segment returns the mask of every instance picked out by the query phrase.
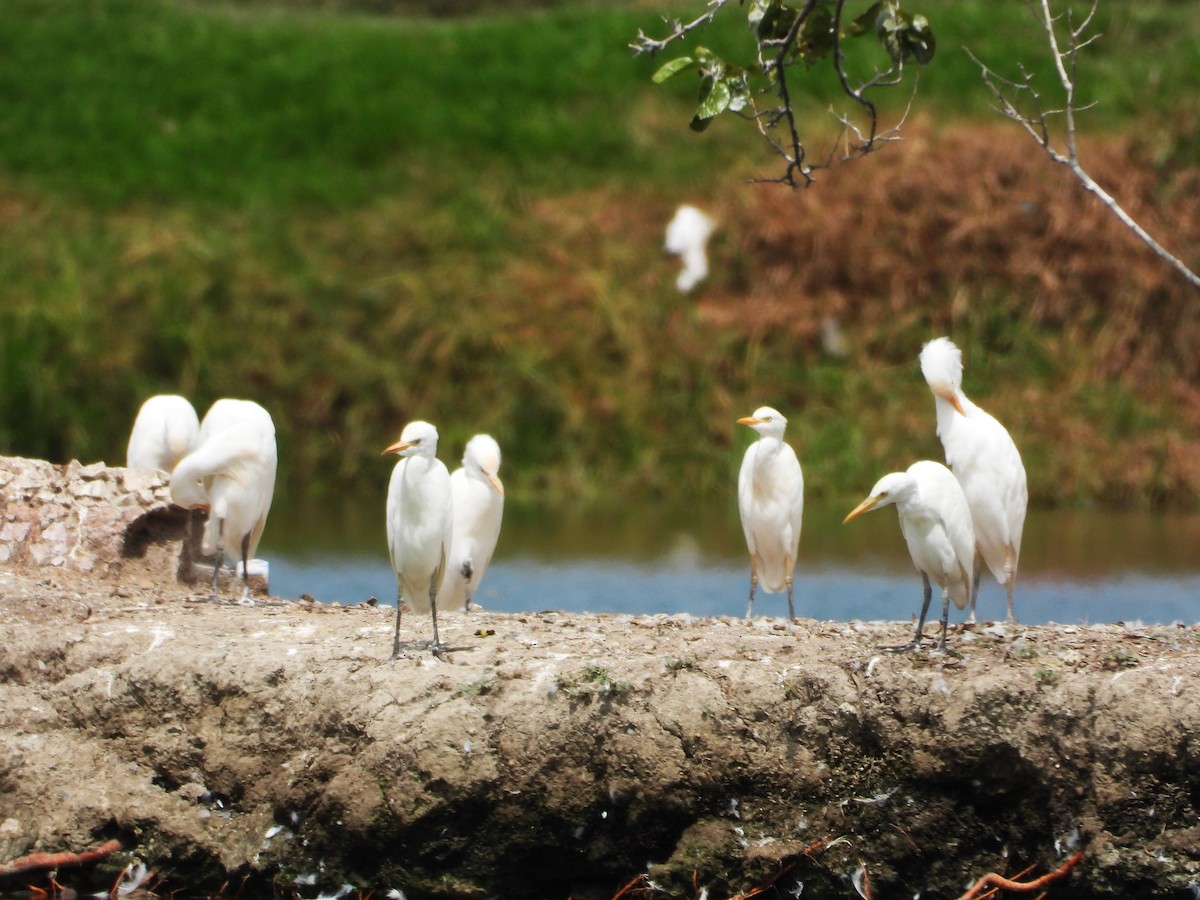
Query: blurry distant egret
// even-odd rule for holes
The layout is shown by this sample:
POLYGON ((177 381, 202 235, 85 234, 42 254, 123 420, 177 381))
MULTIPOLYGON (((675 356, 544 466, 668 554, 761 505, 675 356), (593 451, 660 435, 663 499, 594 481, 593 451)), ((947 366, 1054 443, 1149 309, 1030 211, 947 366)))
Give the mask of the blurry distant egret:
POLYGON ((792 447, 782 441, 788 420, 772 407, 761 407, 751 416, 739 419, 738 423, 751 427, 761 436, 746 450, 738 477, 738 499, 740 516, 750 556, 751 580, 747 617, 751 617, 756 588, 761 580, 764 590, 770 593, 787 589, 789 618, 795 619, 793 596, 793 571, 800 539, 803 508, 803 478, 800 464, 792 447))
POLYGON ((472 596, 479 586, 492 558, 501 528, 504 500, 504 487, 498 476, 501 459, 500 449, 496 441, 487 434, 474 435, 466 446, 461 466, 450 475, 453 511, 453 524, 451 548, 439 595, 446 609, 469 609, 472 596))
POLYGON ((211 597, 216 598, 220 568, 227 554, 240 552, 243 578, 242 602, 249 602, 248 564, 256 549, 264 529, 273 497, 277 465, 275 428, 268 412, 254 401, 221 399, 213 404, 201 423, 196 448, 177 464, 172 474, 170 488, 173 501, 186 508, 203 508, 209 510, 201 545, 202 554, 215 557, 211 597))
POLYGON ((682 258, 683 268, 677 280, 677 287, 680 292, 687 293, 708 275, 707 243, 715 227, 714 220, 695 206, 681 204, 667 227, 664 246, 665 251, 682 258))
POLYGON ((141 406, 135 420, 128 443, 126 465, 135 468, 150 468, 171 472, 179 461, 193 449, 199 434, 199 419, 192 405, 186 398, 176 395, 156 395, 147 399, 141 406))
POLYGON ((844 518, 845 523, 869 510, 893 504, 897 506, 900 526, 914 564, 923 576, 924 599, 915 635, 910 644, 887 649, 900 651, 918 648, 932 594, 930 578, 942 588, 942 628, 939 649, 945 651, 950 599, 960 609, 965 608, 971 596, 974 537, 970 512, 961 487, 951 471, 939 462, 917 461, 904 472, 894 472, 882 477, 872 489, 869 496, 844 518))
POLYGON ((394 453, 401 457, 393 469, 389 485, 386 509, 388 542, 392 567, 398 582, 397 610, 392 658, 399 658, 401 651, 399 636, 403 603, 407 600, 415 611, 431 611, 433 638, 427 646, 437 656, 441 656, 445 648, 440 642, 437 625, 437 596, 451 545, 453 520, 450 475, 444 464, 436 458, 438 435, 436 428, 428 422, 414 421, 405 426, 399 439, 384 450, 384 454, 394 453))
POLYGON ((935 398, 937 432, 943 445, 946 460, 963 488, 972 515, 977 545, 973 566, 974 585, 968 621, 974 621, 980 574, 983 561, 1007 593, 1007 621, 1014 621, 1013 588, 1017 571, 1028 498, 1026 473, 1018 450, 1011 436, 1001 423, 966 397, 961 388, 963 366, 960 351, 949 339, 942 337, 925 344, 919 357, 922 372, 935 398))

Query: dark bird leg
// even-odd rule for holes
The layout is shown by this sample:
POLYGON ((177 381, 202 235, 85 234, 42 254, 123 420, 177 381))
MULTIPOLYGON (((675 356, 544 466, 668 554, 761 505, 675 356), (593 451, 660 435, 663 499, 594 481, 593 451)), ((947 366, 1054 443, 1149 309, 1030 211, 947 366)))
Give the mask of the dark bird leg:
POLYGON ((397 599, 397 611, 396 615, 392 659, 395 660, 401 656, 400 636, 400 628, 403 603, 402 591, 398 590, 397 599))
POLYGON ((254 601, 250 598, 250 592, 248 580, 248 567, 250 532, 243 537, 242 544, 242 560, 243 588, 242 592, 241 603, 245 605, 254 605, 254 601))
POLYGON ((430 582, 429 594, 431 611, 433 637, 430 648, 434 656, 440 659, 444 658, 445 647, 441 644, 438 631, 437 618, 437 595, 446 561, 445 548, 443 547, 439 564, 432 574, 430 582))
POLYGON ((213 566, 213 574, 211 582, 209 600, 214 602, 218 600, 218 583, 220 575, 220 569, 224 561, 223 519, 218 524, 218 539, 213 566))
POLYGON ((1005 552, 1005 573, 1006 575, 1005 584, 1007 595, 1007 622, 1010 624, 1016 624, 1013 605, 1013 590, 1015 582, 1015 575, 1014 554, 1012 546, 1007 546, 1005 552))
POLYGON ((787 591, 789 614, 789 620, 794 622, 795 618, 793 595, 793 573, 794 561, 790 556, 786 558, 786 575, 785 579, 787 591))
POLYGON ((467 593, 464 605, 464 612, 469 612, 472 604, 472 598, 473 592, 472 588, 473 568, 472 564, 470 560, 465 560, 462 565, 460 571, 467 585, 467 593))
POLYGON ((750 557, 751 563, 751 581, 748 605, 746 617, 751 618, 754 599, 758 581, 757 568, 757 559, 752 553, 750 557))
POLYGON ((976 623, 976 607, 980 581, 980 577, 983 567, 983 558, 981 552, 977 544, 973 564, 973 578, 969 611, 965 624, 972 625, 976 623))
POLYGON ((922 571, 923 587, 923 603, 917 627, 913 640, 907 644, 895 646, 884 646, 877 648, 888 652, 904 652, 919 649, 925 620, 932 596, 932 589, 928 576, 922 571))
POLYGON ((948 615, 950 600, 949 588, 943 588, 942 607, 942 616, 941 620, 942 624, 941 634, 938 648, 941 653, 946 653, 946 642, 948 627, 948 615))

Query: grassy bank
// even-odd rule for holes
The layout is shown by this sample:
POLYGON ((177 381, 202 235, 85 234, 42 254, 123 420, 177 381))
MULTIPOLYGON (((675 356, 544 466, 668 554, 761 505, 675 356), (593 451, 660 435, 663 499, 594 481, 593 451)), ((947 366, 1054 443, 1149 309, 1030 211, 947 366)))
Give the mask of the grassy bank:
MULTIPOLYGON (((936 452, 931 403, 913 363, 922 339, 948 331, 967 352, 967 392, 1008 421, 1027 456, 1033 495, 1043 503, 1194 503, 1200 479, 1196 301, 1015 134, 991 120, 964 42, 989 61, 1009 58, 1014 34, 1035 36, 1022 4, 933 4, 942 54, 922 78, 918 125, 908 142, 833 173, 802 195, 741 182, 772 164, 750 134, 721 122, 703 137, 687 132, 693 85, 651 86, 654 61, 632 59, 624 45, 657 17, 644 7, 566 8, 449 20, 279 10, 253 4, 221 10, 137 0, 8 0, 0 20, 0 281, 0 451, 46 457, 120 460, 136 406, 150 392, 183 391, 202 408, 218 396, 253 396, 273 411, 281 437, 281 477, 291 492, 384 482, 388 465, 377 454, 411 417, 439 424, 448 461, 473 431, 490 430, 503 444, 511 489, 568 496, 632 487, 678 493, 726 490, 743 441, 731 421, 767 401, 789 412, 813 492, 858 495, 883 471, 936 452), (699 201, 720 217, 712 278, 693 299, 673 292, 674 265, 659 254, 663 224, 680 201, 699 201), (818 328, 828 314, 843 322, 854 350, 843 360, 822 353, 818 328)), ((1200 74, 1200 26, 1182 4, 1115 4, 1088 74, 1098 138, 1088 143, 1109 182, 1187 258, 1200 259, 1194 133, 1200 74)), ((712 42, 736 42, 740 22, 712 42)))

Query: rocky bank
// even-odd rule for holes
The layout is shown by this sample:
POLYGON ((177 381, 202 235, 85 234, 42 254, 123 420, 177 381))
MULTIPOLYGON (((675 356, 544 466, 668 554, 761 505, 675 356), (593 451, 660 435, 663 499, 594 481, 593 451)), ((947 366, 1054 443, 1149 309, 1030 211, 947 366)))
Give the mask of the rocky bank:
MULTIPOLYGON (((392 609, 260 597, 256 606, 203 602, 206 591, 179 581, 187 522, 156 473, 2 458, 0 484, 0 863, 37 851, 80 851, 116 838, 123 850, 91 868, 59 871, 62 883, 103 883, 134 858, 149 864, 170 888, 321 893, 344 885, 417 897, 612 897, 637 874, 642 895, 728 897, 770 883, 775 896, 846 897, 867 877, 873 897, 956 897, 983 871, 1051 870, 1076 849, 1084 858, 1051 897, 1193 897, 1200 881, 1200 633, 1195 626, 985 627, 952 636, 952 653, 891 655, 876 646, 906 639, 910 624, 471 612, 445 616, 444 635, 459 648, 445 662, 423 655, 390 661, 392 609)), ((407 618, 409 637, 424 637, 427 622, 407 618)), ((41 877, 27 874, 0 883, 0 890, 41 877)))

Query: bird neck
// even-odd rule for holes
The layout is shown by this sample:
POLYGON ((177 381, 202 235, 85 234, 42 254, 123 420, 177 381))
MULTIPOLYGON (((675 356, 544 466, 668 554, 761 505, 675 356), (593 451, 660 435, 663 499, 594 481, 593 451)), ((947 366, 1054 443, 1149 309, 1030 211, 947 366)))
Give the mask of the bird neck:
POLYGON ((783 442, 780 436, 768 434, 764 434, 759 437, 758 443, 759 447, 758 454, 761 459, 779 453, 783 446, 783 442))

